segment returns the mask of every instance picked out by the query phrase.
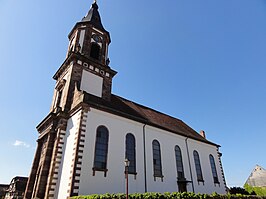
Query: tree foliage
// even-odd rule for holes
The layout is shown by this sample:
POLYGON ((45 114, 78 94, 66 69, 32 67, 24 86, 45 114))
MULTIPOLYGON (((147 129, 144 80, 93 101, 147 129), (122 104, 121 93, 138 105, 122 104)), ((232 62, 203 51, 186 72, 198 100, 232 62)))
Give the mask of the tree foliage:
POLYGON ((261 196, 266 196, 266 187, 252 187, 247 184, 244 185, 245 190, 252 194, 252 193, 256 193, 254 194, 261 196))

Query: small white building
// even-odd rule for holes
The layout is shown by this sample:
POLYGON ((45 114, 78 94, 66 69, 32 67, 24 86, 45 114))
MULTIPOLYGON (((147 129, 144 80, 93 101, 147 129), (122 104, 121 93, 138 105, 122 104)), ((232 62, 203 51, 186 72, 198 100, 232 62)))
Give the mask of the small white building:
POLYGON ((207 140, 203 131, 199 134, 187 125, 183 121, 115 95, 111 94, 112 78, 117 74, 109 65, 108 48, 111 41, 109 33, 105 30, 101 22, 97 4, 94 2, 85 18, 76 24, 68 36, 70 41, 66 59, 54 76, 56 83, 51 110, 48 115, 37 127, 39 133, 38 144, 27 186, 25 198, 57 198, 62 199, 69 196, 99 193, 125 193, 125 169, 124 162, 126 158, 130 160, 130 164, 128 168, 129 178, 129 193, 158 192, 167 192, 186 191, 198 193, 226 193, 226 187, 221 160, 221 156, 218 145, 207 140))

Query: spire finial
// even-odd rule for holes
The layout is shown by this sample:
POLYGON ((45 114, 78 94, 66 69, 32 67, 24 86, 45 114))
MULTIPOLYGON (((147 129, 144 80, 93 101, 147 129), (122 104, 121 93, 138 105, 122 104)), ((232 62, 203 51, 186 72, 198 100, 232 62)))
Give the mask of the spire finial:
POLYGON ((94 8, 98 9, 97 0, 93 0, 92 7, 93 8, 94 8))

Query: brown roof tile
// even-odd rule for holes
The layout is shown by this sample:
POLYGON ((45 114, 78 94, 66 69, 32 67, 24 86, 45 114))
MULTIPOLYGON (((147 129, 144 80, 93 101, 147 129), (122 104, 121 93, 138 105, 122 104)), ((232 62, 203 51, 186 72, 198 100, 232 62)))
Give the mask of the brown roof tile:
POLYGON ((89 104, 96 108, 110 112, 114 114, 129 118, 155 127, 169 131, 173 133, 194 139, 200 141, 217 146, 220 146, 213 143, 204 138, 181 120, 170 116, 152 109, 136 103, 118 96, 112 94, 111 101, 106 101, 101 98, 92 95, 85 92, 85 100, 84 102, 89 104))

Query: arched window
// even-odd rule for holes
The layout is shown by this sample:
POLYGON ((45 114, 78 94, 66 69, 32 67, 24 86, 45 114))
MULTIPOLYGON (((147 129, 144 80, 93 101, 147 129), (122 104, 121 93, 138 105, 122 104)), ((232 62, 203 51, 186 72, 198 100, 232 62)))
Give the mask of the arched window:
POLYGON ((127 158, 130 162, 128 169, 128 173, 131 174, 136 174, 136 153, 135 138, 133 134, 129 133, 126 136, 126 147, 125 158, 127 158))
POLYGON ((214 158, 211 154, 209 156, 211 168, 213 177, 214 183, 219 183, 217 172, 214 158))
POLYGON ((94 173, 93 173, 95 176, 95 171, 104 171, 106 177, 107 167, 107 163, 108 145, 109 133, 107 128, 104 126, 100 126, 97 128, 96 137, 95 149, 94 164, 93 169, 94 173))
POLYGON ((60 80, 57 84, 55 88, 56 92, 54 108, 62 107, 61 103, 62 99, 63 90, 66 82, 66 80, 62 79, 64 80, 60 80))
POLYGON ((201 167, 200 160, 198 152, 194 150, 193 154, 194 158, 195 165, 197 177, 198 182, 199 181, 204 181, 203 178, 201 167))
POLYGON ((58 91, 57 96, 56 107, 61 107, 60 104, 61 106, 61 102, 62 94, 63 90, 62 89, 58 91))
POLYGON ((153 152, 153 163, 154 173, 154 177, 163 177, 162 172, 161 156, 160 145, 158 141, 157 140, 153 140, 152 144, 153 152))
POLYGON ((181 150, 179 146, 177 145, 176 144, 175 149, 176 164, 177 174, 178 180, 181 180, 185 178, 184 173, 182 158, 181 150))
POLYGON ((90 56, 91 57, 95 59, 99 60, 100 52, 100 46, 96 43, 91 43, 91 47, 90 56))

